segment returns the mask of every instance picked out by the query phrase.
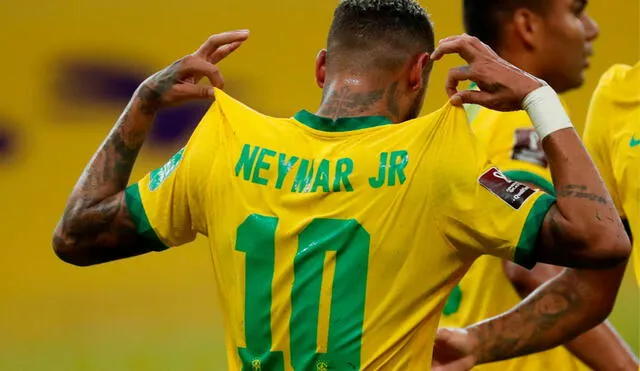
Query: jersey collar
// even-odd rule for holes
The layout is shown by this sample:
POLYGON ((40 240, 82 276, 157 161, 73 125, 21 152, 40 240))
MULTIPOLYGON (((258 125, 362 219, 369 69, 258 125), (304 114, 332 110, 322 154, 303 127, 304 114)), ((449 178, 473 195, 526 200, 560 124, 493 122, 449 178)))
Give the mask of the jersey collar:
POLYGON ((328 118, 315 115, 303 109, 294 116, 296 120, 309 127, 316 130, 328 132, 345 132, 369 128, 379 126, 393 124, 389 119, 383 116, 370 116, 352 117, 338 118, 335 120, 328 118))

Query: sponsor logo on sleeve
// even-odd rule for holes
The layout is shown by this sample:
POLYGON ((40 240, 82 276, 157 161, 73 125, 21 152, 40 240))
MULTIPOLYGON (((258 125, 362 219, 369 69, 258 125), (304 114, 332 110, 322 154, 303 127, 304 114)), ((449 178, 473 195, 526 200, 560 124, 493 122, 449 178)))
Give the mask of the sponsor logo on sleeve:
POLYGON ((636 135, 632 136, 630 143, 630 147, 632 148, 636 147, 640 145, 640 139, 636 139, 636 135))
POLYGON ((175 171, 183 157, 184 153, 184 147, 172 157, 166 164, 159 168, 151 172, 150 177, 149 185, 150 191, 154 191, 159 188, 162 183, 175 171))
POLYGON ((514 134, 515 139, 512 154, 512 159, 530 163, 539 166, 547 168, 548 163, 541 144, 540 138, 535 129, 529 128, 524 129, 517 129, 514 134))
POLYGON ((528 198, 529 198, 537 191, 521 183, 509 179, 501 172, 496 168, 491 168, 479 177, 479 183, 485 188, 497 196, 513 208, 517 210, 521 208, 528 198))

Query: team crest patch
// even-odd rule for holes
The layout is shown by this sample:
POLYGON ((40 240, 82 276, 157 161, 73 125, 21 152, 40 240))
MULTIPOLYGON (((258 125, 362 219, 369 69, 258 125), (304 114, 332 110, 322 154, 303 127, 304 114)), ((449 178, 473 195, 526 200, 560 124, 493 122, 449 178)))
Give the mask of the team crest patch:
POLYGON ((521 183, 509 179, 501 172, 496 168, 491 168, 479 178, 479 183, 485 188, 497 196, 513 208, 517 210, 521 208, 525 201, 535 193, 535 190, 521 183))
POLYGON ((151 172, 150 177, 149 185, 150 191, 154 191, 159 188, 162 183, 173 173, 182 159, 184 154, 184 147, 174 155, 166 164, 159 168, 151 172))
POLYGON ((519 129, 515 131, 514 145, 512 153, 512 159, 530 163, 539 166, 547 168, 548 164, 545 154, 543 150, 540 138, 535 129, 526 128, 528 129, 519 129))

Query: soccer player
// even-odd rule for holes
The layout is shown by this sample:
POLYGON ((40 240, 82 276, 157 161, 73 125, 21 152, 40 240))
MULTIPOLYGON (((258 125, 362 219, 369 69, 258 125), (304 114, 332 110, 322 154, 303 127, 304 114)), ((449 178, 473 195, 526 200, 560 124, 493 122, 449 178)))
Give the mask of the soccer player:
MULTIPOLYGON (((158 251, 192 241, 198 233, 208 236, 225 320, 227 353, 231 370, 424 369, 431 365, 431 349, 442 308, 448 294, 478 254, 492 254, 531 267, 536 261, 583 267, 604 268, 625 264, 631 246, 600 177, 552 89, 505 62, 478 40, 465 36, 447 38, 434 51, 433 30, 425 10, 412 0, 345 0, 337 7, 325 49, 317 56, 316 79, 324 94, 318 112, 301 111, 292 118, 274 118, 255 111, 222 92, 222 78, 216 63, 240 46, 249 36, 245 30, 214 35, 196 51, 149 78, 139 87, 110 134, 92 158, 73 191, 53 239, 55 251, 65 262, 86 266, 158 251), (490 164, 469 130, 464 110, 449 103, 432 114, 418 118, 433 61, 453 52, 462 55, 470 66, 452 71, 451 77, 476 81, 482 89, 466 101, 504 110, 526 109, 535 119, 556 183, 558 199, 510 180, 490 164), (202 96, 215 100, 188 142, 168 163, 127 188, 134 161, 159 108, 202 96), (195 84, 203 75, 213 83, 212 89, 195 84), (585 198, 571 192, 578 187, 590 196, 585 198)), ((543 349, 567 338, 550 332, 526 341, 529 350, 543 349)), ((595 326, 593 318, 568 325, 566 335, 595 326)), ((594 307, 597 321, 608 314, 610 299, 594 307)), ((615 297, 621 277, 610 278, 609 292, 615 297)), ((459 106, 460 98, 454 94, 450 101, 459 106)))
POLYGON ((634 66, 616 65, 604 74, 593 96, 584 133, 584 141, 608 188, 630 234, 636 237, 633 241, 634 247, 633 252, 636 277, 640 286, 640 235, 640 61, 634 66))
MULTIPOLYGON (((562 93, 582 86, 584 79, 583 74, 592 51, 592 43, 599 34, 598 25, 586 14, 586 0, 504 0, 498 1, 464 0, 464 19, 466 31, 492 47, 501 57, 518 67, 546 81, 557 91, 562 93)), ((490 256, 481 256, 453 291, 445 308, 441 322, 442 327, 464 327, 507 311, 545 282, 560 273, 562 268, 541 263, 529 271, 509 261, 490 256)), ((476 105, 466 106, 473 131, 486 150, 490 161, 501 169, 507 177, 553 194, 552 176, 545 152, 530 117, 524 112, 498 112, 476 105)), ((638 366, 628 348, 607 322, 561 347, 525 357, 480 366, 476 369, 485 371, 536 370, 547 369, 551 365, 561 365, 563 370, 616 369, 625 365, 634 371, 638 366)))

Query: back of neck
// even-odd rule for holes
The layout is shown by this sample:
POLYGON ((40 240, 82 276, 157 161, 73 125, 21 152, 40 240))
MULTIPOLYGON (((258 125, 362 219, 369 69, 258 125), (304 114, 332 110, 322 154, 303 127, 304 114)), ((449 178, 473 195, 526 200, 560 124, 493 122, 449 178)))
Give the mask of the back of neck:
POLYGON ((386 82, 382 81, 378 82, 374 82, 356 78, 348 78, 338 80, 325 86, 321 105, 316 115, 334 119, 346 117, 377 116, 385 116, 395 123, 400 119, 400 113, 397 90, 398 86, 398 81, 386 82))

